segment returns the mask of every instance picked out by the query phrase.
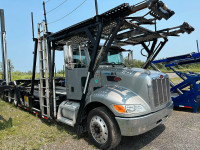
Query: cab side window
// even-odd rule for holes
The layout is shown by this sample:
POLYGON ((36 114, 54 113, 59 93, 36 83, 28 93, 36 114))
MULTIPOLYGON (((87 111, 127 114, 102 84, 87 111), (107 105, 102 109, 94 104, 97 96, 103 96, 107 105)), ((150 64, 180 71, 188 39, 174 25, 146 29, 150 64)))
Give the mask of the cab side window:
POLYGON ((74 68, 86 68, 87 64, 87 59, 86 58, 85 51, 84 50, 78 51, 80 50, 74 50, 73 53, 73 61, 75 65, 74 68))

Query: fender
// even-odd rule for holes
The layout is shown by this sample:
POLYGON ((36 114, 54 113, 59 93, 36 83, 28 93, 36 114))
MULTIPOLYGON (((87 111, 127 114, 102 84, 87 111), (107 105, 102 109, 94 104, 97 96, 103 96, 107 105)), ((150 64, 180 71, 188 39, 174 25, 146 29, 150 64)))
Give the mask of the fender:
POLYGON ((145 114, 151 112, 151 109, 147 103, 138 95, 129 89, 119 86, 106 86, 96 90, 88 97, 86 101, 86 105, 93 102, 98 102, 103 104, 107 106, 116 116, 123 117, 131 117, 139 115, 144 115, 142 114, 124 114, 118 113, 115 109, 113 105, 117 105, 134 104, 139 104, 143 106, 147 111, 146 110, 145 114))

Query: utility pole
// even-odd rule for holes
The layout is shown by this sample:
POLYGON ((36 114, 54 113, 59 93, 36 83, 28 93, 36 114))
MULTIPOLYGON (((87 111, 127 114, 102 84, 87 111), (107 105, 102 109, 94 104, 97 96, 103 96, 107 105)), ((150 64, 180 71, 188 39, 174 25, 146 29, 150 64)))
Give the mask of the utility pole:
POLYGON ((47 19, 46 15, 46 11, 45 2, 43 2, 43 6, 44 16, 45 21, 46 31, 48 32, 47 19))
POLYGON ((97 0, 95 0, 95 4, 96 16, 100 15, 98 13, 98 4, 97 0))
POLYGON ((7 86, 9 81, 8 73, 8 69, 7 54, 7 49, 6 36, 5 25, 4 10, 2 9, 0 9, 0 17, 1 33, 1 40, 2 52, 2 56, 3 72, 3 77, 6 82, 7 86))
POLYGON ((33 12, 31 12, 31 16, 32 26, 32 34, 33 42, 35 40, 34 33, 34 25, 33 12))

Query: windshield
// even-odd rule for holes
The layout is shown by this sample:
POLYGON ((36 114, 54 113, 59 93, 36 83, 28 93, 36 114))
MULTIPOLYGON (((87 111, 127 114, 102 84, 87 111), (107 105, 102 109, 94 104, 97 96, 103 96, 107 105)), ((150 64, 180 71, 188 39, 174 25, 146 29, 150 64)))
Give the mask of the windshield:
POLYGON ((124 64, 124 60, 122 54, 123 53, 118 53, 114 52, 116 53, 110 52, 109 51, 107 57, 105 57, 105 58, 102 62, 101 64, 124 64))

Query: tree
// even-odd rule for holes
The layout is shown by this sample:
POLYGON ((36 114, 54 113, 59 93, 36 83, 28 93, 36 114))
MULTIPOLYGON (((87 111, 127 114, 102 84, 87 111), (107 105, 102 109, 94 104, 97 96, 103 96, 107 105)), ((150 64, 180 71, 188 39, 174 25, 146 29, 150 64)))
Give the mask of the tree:
MULTIPOLYGON (((14 70, 14 66, 10 59, 6 60, 8 61, 8 70, 11 70, 12 73, 14 70), (9 65, 10 63, 10 67, 9 69, 9 65)), ((1 61, 0 63, 0 70, 2 73, 3 69, 3 65, 1 61)))
MULTIPOLYGON (((6 60, 8 61, 8 72, 12 72, 14 71, 14 66, 10 59, 6 60), (10 69, 9 67, 10 65, 10 69)), ((4 63, 0 62, 0 75, 3 79, 3 64, 4 63)), ((10 74, 11 73, 9 73, 9 74, 10 74)))
POLYGON ((134 59, 132 65, 129 65, 128 62, 128 58, 125 58, 125 65, 129 67, 139 68, 143 68, 141 67, 145 64, 144 63, 143 61, 134 59))

